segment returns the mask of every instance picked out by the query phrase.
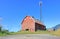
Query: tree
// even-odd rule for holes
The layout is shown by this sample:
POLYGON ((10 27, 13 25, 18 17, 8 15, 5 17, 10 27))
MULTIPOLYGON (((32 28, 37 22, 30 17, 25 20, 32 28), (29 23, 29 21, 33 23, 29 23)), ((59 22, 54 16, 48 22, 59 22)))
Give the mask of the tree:
POLYGON ((0 24, 0 32, 2 32, 2 28, 0 24))
POLYGON ((3 30, 2 33, 4 33, 8 34, 10 32, 7 30, 3 30))

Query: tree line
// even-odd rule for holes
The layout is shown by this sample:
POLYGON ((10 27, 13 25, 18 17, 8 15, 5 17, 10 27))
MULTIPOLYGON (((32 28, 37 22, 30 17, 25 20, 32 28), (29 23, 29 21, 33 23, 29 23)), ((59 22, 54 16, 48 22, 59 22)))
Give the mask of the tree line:
POLYGON ((3 34, 9 34, 9 31, 4 29, 3 31, 1 24, 0 26, 0 33, 3 34))

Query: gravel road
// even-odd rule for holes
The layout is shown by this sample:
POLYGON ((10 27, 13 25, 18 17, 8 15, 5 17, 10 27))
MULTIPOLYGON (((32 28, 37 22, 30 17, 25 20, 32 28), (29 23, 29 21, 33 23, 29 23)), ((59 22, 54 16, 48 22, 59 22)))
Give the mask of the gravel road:
POLYGON ((54 36, 47 34, 22 34, 24 35, 21 34, 19 35, 12 35, 0 37, 0 39, 60 39, 60 37, 54 36))

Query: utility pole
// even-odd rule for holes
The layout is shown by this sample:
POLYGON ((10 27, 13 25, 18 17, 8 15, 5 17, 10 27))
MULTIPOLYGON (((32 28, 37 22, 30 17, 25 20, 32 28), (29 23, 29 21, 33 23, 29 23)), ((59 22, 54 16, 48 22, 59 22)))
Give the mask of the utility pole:
POLYGON ((42 0, 39 2, 40 10, 40 20, 42 23, 42 0))

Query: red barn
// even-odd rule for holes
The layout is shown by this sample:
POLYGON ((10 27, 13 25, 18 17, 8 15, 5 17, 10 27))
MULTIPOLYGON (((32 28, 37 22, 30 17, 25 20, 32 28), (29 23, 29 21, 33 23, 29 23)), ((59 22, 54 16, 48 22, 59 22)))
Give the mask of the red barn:
POLYGON ((22 31, 29 31, 34 32, 38 30, 46 30, 46 27, 38 20, 37 20, 30 16, 27 16, 23 19, 22 24, 22 31))

